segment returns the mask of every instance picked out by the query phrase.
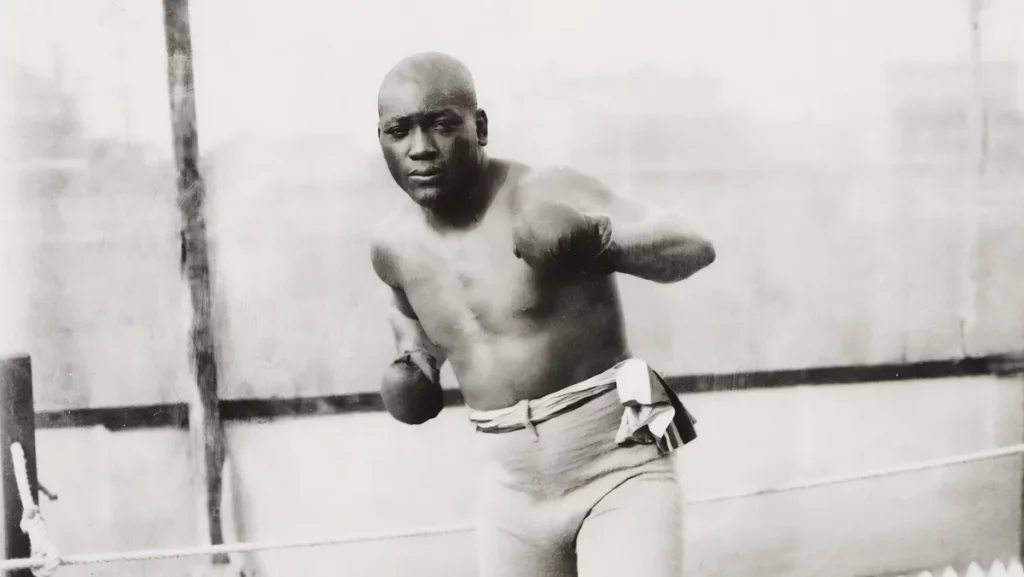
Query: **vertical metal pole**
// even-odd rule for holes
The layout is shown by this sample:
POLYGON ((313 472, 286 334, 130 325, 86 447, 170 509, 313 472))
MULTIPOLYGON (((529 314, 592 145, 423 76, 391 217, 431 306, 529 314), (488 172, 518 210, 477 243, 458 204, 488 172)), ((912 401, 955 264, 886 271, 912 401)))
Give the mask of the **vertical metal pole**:
MULTIPOLYGON (((19 528, 23 510, 16 479, 11 448, 12 443, 20 443, 24 451, 30 491, 34 501, 38 503, 38 483, 36 471, 35 430, 35 414, 33 396, 31 362, 27 354, 0 359, 0 461, 2 469, 2 492, 4 516, 4 532, 5 538, 4 559, 28 558, 31 554, 29 537, 19 528)), ((32 577, 30 569, 9 572, 10 577, 32 577)))

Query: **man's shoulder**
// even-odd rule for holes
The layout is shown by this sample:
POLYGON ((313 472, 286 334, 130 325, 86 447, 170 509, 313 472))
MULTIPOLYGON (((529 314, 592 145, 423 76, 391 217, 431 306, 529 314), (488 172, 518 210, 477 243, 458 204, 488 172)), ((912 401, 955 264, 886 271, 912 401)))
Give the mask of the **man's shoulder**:
POLYGON ((375 273, 386 283, 396 288, 399 286, 399 269, 401 257, 401 247, 408 243, 415 224, 414 214, 404 207, 394 211, 383 218, 376 224, 371 234, 370 245, 371 259, 375 273))
POLYGON ((587 198, 597 195, 601 195, 609 193, 608 187, 596 177, 584 171, 574 167, 562 164, 553 164, 535 167, 530 167, 524 170, 518 182, 518 188, 522 201, 528 202, 534 200, 564 201, 573 204, 585 203, 587 198))
POLYGON ((587 180, 591 177, 583 171, 571 166, 563 164, 545 164, 547 165, 527 166, 524 165, 521 172, 521 176, 519 181, 521 185, 541 187, 556 184, 570 183, 583 180, 587 180))

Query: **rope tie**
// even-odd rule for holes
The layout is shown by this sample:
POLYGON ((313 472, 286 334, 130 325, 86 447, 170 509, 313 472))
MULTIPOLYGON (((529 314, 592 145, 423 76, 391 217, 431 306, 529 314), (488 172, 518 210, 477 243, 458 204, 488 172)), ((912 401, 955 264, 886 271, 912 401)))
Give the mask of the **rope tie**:
POLYGON ((539 434, 533 419, 530 403, 528 399, 523 399, 519 404, 519 409, 523 426, 531 433, 535 442, 539 442, 539 434))
POLYGON ((32 498, 28 480, 26 459, 21 443, 12 443, 11 450, 18 489, 23 508, 23 514, 20 523, 20 529, 29 536, 31 557, 39 560, 39 564, 30 569, 35 577, 51 577, 62 563, 59 552, 55 545, 49 540, 41 511, 32 498))

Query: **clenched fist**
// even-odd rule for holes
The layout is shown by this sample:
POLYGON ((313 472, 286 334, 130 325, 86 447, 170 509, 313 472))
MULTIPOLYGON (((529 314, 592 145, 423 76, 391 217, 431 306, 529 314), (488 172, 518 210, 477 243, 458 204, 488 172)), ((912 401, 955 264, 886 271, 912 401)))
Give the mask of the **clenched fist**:
POLYGON ((382 378, 381 389, 381 396, 386 409, 395 419, 406 424, 419 425, 435 417, 441 412, 444 403, 442 390, 433 360, 425 351, 419 349, 404 354, 388 366, 382 378))
POLYGON ((587 272, 597 274, 610 274, 614 270, 610 251, 611 239, 611 222, 606 216, 584 214, 568 204, 560 202, 542 201, 524 208, 513 227, 514 256, 522 259, 531 267, 540 270, 573 273, 587 272))

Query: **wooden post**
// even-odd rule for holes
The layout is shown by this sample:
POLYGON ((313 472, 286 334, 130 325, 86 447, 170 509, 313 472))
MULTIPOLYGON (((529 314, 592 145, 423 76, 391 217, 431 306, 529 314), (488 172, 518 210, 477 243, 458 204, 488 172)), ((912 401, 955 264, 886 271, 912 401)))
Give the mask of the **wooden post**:
MULTIPOLYGON (((38 503, 38 487, 35 444, 35 416, 33 396, 31 362, 27 354, 0 359, 0 461, 2 468, 4 527, 5 542, 4 559, 27 558, 31 555, 29 538, 20 528, 23 509, 15 475, 11 445, 16 442, 21 444, 24 451, 30 491, 33 500, 38 503)), ((31 570, 26 569, 9 572, 10 577, 32 577, 31 570)))
MULTIPOLYGON (((212 300, 205 216, 205 188, 199 169, 199 155, 188 0, 163 0, 171 116, 177 176, 178 203, 181 219, 181 269, 189 287, 192 313, 190 331, 190 359, 195 381, 195 395, 190 403, 189 418, 193 455, 200 535, 214 545, 224 543, 220 508, 223 489, 224 436, 219 413, 218 390, 218 369, 212 319, 212 300)), ((226 554, 213 555, 214 565, 227 565, 230 561, 226 554)))

